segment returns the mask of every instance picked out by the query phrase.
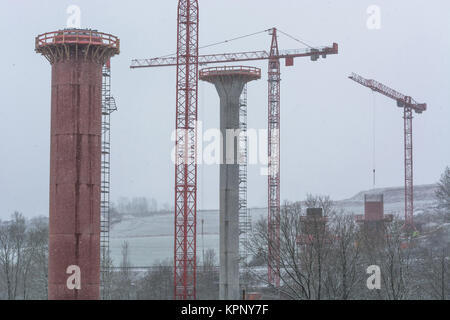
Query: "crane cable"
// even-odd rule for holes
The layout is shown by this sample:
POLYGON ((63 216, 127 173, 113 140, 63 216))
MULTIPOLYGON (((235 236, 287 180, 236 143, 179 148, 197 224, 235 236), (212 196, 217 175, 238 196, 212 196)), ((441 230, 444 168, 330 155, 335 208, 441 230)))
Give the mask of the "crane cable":
MULTIPOLYGON (((205 253, 204 230, 205 207, 204 200, 204 178, 205 174, 204 170, 205 166, 204 165, 203 150, 200 149, 201 163, 200 169, 201 185, 200 198, 201 218, 201 222, 202 226, 201 230, 202 240, 202 264, 204 267, 205 261, 205 253)), ((199 89, 200 87, 200 111, 201 119, 204 119, 205 103, 205 90, 204 83, 200 81, 199 89)), ((203 149, 203 132, 200 132, 202 141, 201 145, 203 149)), ((197 136, 197 141, 199 138, 197 136)), ((202 128, 203 131, 203 125, 202 128)), ((197 152, 198 154, 198 149, 197 152)))
POLYGON ((376 100, 375 91, 372 91, 373 98, 372 113, 372 145, 373 148, 372 153, 372 157, 373 177, 373 189, 375 189, 376 185, 376 100))
MULTIPOLYGON (((268 29, 267 29, 260 31, 237 37, 218 42, 199 47, 199 50, 219 45, 246 38, 264 33, 268 32, 272 30, 272 28, 268 29)), ((310 48, 310 49, 314 49, 314 47, 310 45, 303 40, 297 38, 279 29, 277 29, 279 32, 295 41, 296 41, 310 48)), ((176 53, 172 53, 158 58, 165 58, 170 57, 176 55, 176 53)))
MULTIPOLYGON (((267 32, 269 32, 274 29, 273 28, 269 28, 269 29, 264 30, 246 35, 227 40, 200 47, 198 49, 202 49, 226 43, 233 41, 238 40, 252 36, 267 32)), ((300 43, 310 48, 310 49, 314 49, 314 47, 308 44, 305 40, 299 39, 277 28, 276 28, 278 32, 290 38, 295 41, 300 43)))
POLYGON ((249 37, 263 33, 270 31, 272 29, 268 29, 264 30, 246 35, 230 39, 215 43, 214 43, 200 47, 198 48, 201 49, 202 49, 218 45, 223 44, 237 40, 243 39, 249 37))
MULTIPOLYGON (((199 50, 222 44, 228 43, 233 41, 242 39, 256 35, 270 31, 272 29, 267 29, 261 31, 249 34, 242 36, 237 37, 230 39, 218 42, 209 44, 204 46, 199 47, 199 50)), ((173 53, 163 56, 158 57, 161 58, 165 58, 173 56, 174 56, 178 53, 173 53)))
POLYGON ((277 29, 279 32, 295 41, 296 41, 310 48, 310 49, 314 49, 315 48, 304 41, 305 40, 298 39, 291 35, 282 31, 283 30, 277 29))

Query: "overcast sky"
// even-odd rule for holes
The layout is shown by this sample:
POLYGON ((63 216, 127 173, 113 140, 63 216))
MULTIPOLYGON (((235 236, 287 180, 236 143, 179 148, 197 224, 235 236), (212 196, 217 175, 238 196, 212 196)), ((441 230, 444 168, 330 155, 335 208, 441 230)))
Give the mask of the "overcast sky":
MULTIPOLYGON (((200 0, 200 44, 204 45, 275 27, 317 46, 340 43, 340 54, 314 63, 305 58, 297 59, 293 68, 282 67, 282 122, 281 199, 302 200, 307 193, 329 194, 335 199, 342 199, 372 187, 373 113, 374 98, 371 91, 346 78, 353 71, 366 77, 376 79, 422 102, 427 102, 430 109, 414 118, 414 184, 427 184, 436 182, 446 166, 450 164, 450 73, 450 2, 446 0, 421 1, 405 0, 354 0, 350 1, 300 0, 200 0), (377 4, 381 10, 381 29, 372 30, 367 27, 367 7, 377 4)), ((0 219, 5 219, 16 209, 28 216, 48 215, 48 207, 51 73, 49 63, 34 51, 34 39, 36 35, 66 27, 68 5, 77 4, 81 9, 81 26, 117 35, 121 40, 121 54, 112 60, 113 92, 120 110, 112 116, 112 198, 142 196, 156 198, 159 204, 168 203, 173 207, 174 171, 170 156, 173 145, 171 135, 175 120, 175 68, 129 70, 131 58, 148 58, 176 52, 176 0, 145 1, 31 0, 2 0, 0 4, 2 37, 0 86, 2 103, 0 113, 0 219)), ((403 186, 403 128, 402 113, 392 100, 376 94, 375 107, 377 187, 403 186)), ((249 84, 249 101, 248 124, 251 129, 267 128, 267 61, 244 64, 263 68, 263 79, 249 84)), ((198 208, 218 208, 218 166, 200 166, 199 172, 198 208)), ((219 127, 219 101, 213 85, 201 82, 199 92, 199 115, 205 129, 219 127)), ((266 33, 254 37, 211 48, 202 53, 236 52, 246 50, 267 50, 271 39, 266 33)), ((267 178, 259 174, 260 166, 254 165, 249 168, 249 206, 265 206, 267 199, 267 178)), ((303 48, 299 43, 280 35, 280 49, 303 48)))

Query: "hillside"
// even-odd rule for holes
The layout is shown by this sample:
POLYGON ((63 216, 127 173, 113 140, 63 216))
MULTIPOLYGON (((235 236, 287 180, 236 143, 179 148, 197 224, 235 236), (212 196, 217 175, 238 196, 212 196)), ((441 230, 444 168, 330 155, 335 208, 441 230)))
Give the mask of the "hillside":
MULTIPOLYGON (((347 212, 362 213, 365 194, 383 194, 384 198, 384 205, 385 213, 394 214, 399 214, 403 212, 404 208, 404 187, 394 187, 392 188, 381 188, 365 191, 361 191, 349 199, 342 200, 336 202, 337 206, 338 206, 347 212)), ((415 214, 425 211, 434 207, 436 200, 434 195, 437 188, 437 184, 432 184, 430 185, 419 185, 414 187, 414 200, 415 214)))
MULTIPOLYGON (((124 216, 120 222, 113 225, 111 232, 111 251, 114 262, 117 266, 121 259, 121 246, 124 241, 128 241, 130 246, 130 255, 131 263, 135 266, 148 266, 158 261, 162 261, 166 259, 172 259, 173 253, 173 213, 145 217, 124 216)), ((385 213, 402 214, 404 209, 404 189, 400 187, 362 191, 348 199, 336 201, 336 206, 345 212, 359 214, 363 213, 364 194, 384 193, 385 213)), ((213 249, 219 251, 219 221, 218 210, 198 211, 198 236, 197 241, 199 257, 201 259, 202 250, 213 249), (202 219, 204 234, 202 237, 201 231, 202 219)), ((437 185, 421 185, 415 187, 415 214, 426 212, 435 207, 434 193, 437 185)), ((255 208, 250 210, 252 221, 256 221, 261 217, 265 217, 267 213, 267 208, 255 208)))

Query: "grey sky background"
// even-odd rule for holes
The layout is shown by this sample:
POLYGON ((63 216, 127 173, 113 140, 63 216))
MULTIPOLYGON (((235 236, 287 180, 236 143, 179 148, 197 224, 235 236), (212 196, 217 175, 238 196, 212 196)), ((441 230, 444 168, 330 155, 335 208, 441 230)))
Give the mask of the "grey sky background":
MULTIPOLYGON (((282 67, 282 126, 281 199, 302 200, 307 193, 329 194, 335 199, 347 198, 372 186, 372 116, 373 93, 346 78, 353 71, 369 78, 374 78, 422 102, 428 103, 429 110, 414 118, 414 184, 435 183, 450 160, 450 102, 450 1, 374 0, 333 1, 315 0, 248 0, 242 1, 200 0, 200 44, 203 45, 267 29, 273 26, 318 46, 339 42, 340 54, 314 63, 307 59, 296 59, 294 68, 282 67), (369 30, 366 26, 368 6, 373 4, 381 7, 381 30, 369 30)), ((121 37, 121 54, 112 60, 112 89, 120 110, 112 116, 112 198, 142 196, 155 198, 160 206, 165 203, 173 206, 174 167, 169 157, 174 144, 170 139, 175 121, 175 68, 129 70, 131 58, 148 58, 176 52, 176 0, 151 1, 23 0, 2 0, 0 4, 2 37, 0 89, 2 102, 0 109, 0 219, 6 219, 16 209, 28 216, 48 215, 50 112, 50 64, 33 50, 35 35, 65 27, 67 18, 66 8, 73 3, 81 7, 81 25, 121 37)), ((403 129, 402 112, 393 101, 380 95, 375 95, 377 187, 403 186, 403 129)), ((249 84, 249 128, 267 128, 267 62, 244 64, 263 68, 263 79, 249 84)), ((218 166, 200 166, 199 171, 198 205, 200 209, 218 208, 218 166)), ((219 127, 219 99, 212 84, 200 83, 199 115, 205 129, 219 127)), ((270 38, 266 33, 255 37, 208 49, 202 53, 236 52, 246 50, 269 50, 270 38)), ((249 167, 249 206, 265 206, 267 199, 267 178, 259 174, 260 166, 249 167)), ((302 48, 300 44, 280 35, 280 49, 302 48)))

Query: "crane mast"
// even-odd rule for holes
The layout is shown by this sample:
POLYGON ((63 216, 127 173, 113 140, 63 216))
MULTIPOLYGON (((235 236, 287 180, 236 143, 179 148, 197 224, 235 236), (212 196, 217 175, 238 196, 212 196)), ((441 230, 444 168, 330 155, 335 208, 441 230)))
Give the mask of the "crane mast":
POLYGON ((268 279, 269 283, 279 288, 280 283, 280 188, 280 90, 281 74, 277 33, 277 29, 272 30, 272 38, 268 68, 268 279))
POLYGON ((177 70, 176 103, 176 134, 175 157, 175 207, 174 272, 174 295, 176 300, 196 300, 196 222, 197 200, 197 143, 198 91, 198 39, 199 9, 197 0, 180 0, 178 4, 177 70))
POLYGON ((404 130, 404 161, 405 193, 405 230, 409 232, 415 230, 413 218, 414 209, 413 178, 413 145, 412 128, 413 111, 420 114, 427 109, 427 105, 418 103, 409 96, 404 95, 389 87, 381 83, 371 79, 366 79, 354 73, 348 77, 354 81, 370 89, 396 101, 398 107, 403 108, 404 130))

